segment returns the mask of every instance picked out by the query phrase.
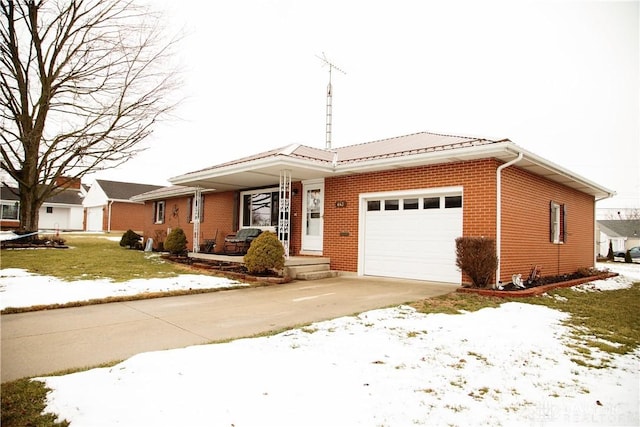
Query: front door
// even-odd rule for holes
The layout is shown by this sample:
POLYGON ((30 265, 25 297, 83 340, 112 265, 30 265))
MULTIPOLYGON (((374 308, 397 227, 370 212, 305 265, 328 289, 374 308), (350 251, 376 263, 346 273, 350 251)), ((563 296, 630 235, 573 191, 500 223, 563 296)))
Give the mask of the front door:
POLYGON ((315 180, 311 181, 303 182, 303 207, 302 212, 303 216, 302 233, 302 252, 322 252, 323 248, 323 221, 324 199, 324 180, 315 180))

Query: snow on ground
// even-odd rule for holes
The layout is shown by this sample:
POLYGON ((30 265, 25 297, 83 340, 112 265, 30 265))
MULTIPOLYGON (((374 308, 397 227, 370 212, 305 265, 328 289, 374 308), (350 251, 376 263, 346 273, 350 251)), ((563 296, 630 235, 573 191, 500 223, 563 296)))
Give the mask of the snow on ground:
MULTIPOLYGON (((39 378, 51 389, 46 410, 70 421, 72 426, 171 426, 175 425, 274 426, 543 425, 640 425, 640 349, 624 356, 606 354, 610 366, 600 369, 590 369, 571 362, 569 329, 561 323, 567 314, 546 307, 521 303, 506 303, 501 306, 458 315, 422 314, 406 306, 372 311, 319 323, 273 336, 139 354, 111 368, 100 368, 58 377, 39 378)), ((583 291, 629 287, 631 280, 640 281, 640 266, 606 265, 626 276, 597 282, 593 287, 583 286, 583 291)), ((603 355, 593 350, 596 359, 603 355)))
POLYGON ((422 425, 638 425, 639 351, 623 357, 614 355, 611 369, 590 369, 574 364, 567 353, 568 329, 560 323, 567 315, 546 307, 517 303, 507 303, 498 308, 487 308, 463 315, 421 314, 407 306, 366 312, 356 317, 344 317, 264 338, 244 339, 226 343, 139 354, 111 368, 102 368, 64 376, 41 378, 53 391, 49 394, 47 410, 71 421, 71 426, 174 426, 399 426, 422 425))
POLYGON ((18 308, 38 305, 59 304, 84 301, 109 297, 128 296, 150 293, 195 289, 212 289, 245 286, 247 285, 227 278, 193 274, 183 274, 176 277, 149 279, 135 279, 123 282, 114 282, 108 279, 94 280, 63 281, 55 277, 32 274, 24 269, 0 269, 0 310, 9 307, 18 308))

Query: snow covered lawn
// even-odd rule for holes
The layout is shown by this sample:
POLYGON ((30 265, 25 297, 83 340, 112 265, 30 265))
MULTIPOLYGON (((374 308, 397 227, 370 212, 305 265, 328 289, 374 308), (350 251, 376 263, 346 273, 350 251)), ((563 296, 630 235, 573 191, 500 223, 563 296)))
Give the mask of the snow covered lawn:
POLYGON ((156 293, 182 290, 209 289, 250 286, 228 278, 194 274, 184 274, 176 277, 149 279, 136 279, 123 282, 114 282, 108 279, 96 280, 63 281, 55 277, 32 274, 22 269, 1 269, 0 274, 0 310, 9 307, 17 308, 73 302, 79 302, 110 297, 134 296, 149 293, 156 293))
MULTIPOLYGON (((572 363, 567 345, 571 342, 569 329, 561 323, 567 314, 546 307, 521 303, 506 303, 501 306, 458 315, 422 314, 406 306, 372 311, 315 324, 273 336, 139 354, 111 368, 103 368, 57 377, 39 378, 51 389, 46 410, 70 421, 72 426, 203 426, 347 426, 474 425, 639 425, 640 349, 626 356, 605 355, 612 360, 608 368, 592 369, 572 363)), ((582 292, 617 289, 640 279, 640 269, 621 265, 623 277, 590 283, 574 288, 582 292)))

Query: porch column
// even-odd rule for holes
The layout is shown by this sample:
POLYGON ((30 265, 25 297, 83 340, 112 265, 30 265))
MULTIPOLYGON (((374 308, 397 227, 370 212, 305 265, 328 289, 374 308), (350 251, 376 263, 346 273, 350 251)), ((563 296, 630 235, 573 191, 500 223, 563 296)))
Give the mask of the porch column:
POLYGON ((281 170, 280 173, 279 198, 279 211, 277 233, 278 231, 278 237, 284 248, 285 258, 289 258, 290 234, 290 217, 291 195, 291 170, 281 170))
POLYGON ((196 187, 194 195, 194 202, 192 207, 193 225, 193 245, 192 252, 197 253, 199 252, 200 246, 199 240, 200 238, 200 229, 201 195, 201 187, 196 187))

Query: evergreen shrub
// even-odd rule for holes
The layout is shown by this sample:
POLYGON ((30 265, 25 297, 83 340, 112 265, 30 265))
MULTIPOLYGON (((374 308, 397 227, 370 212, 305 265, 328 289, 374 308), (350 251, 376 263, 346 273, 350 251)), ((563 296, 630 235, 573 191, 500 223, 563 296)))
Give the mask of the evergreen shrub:
POLYGON ((120 241, 119 245, 122 247, 126 247, 132 249, 142 249, 142 245, 141 241, 143 237, 132 230, 128 229, 123 235, 120 241))
POLYGON ((274 232, 263 232, 253 240, 244 258, 245 265, 249 273, 256 274, 263 274, 272 271, 280 270, 284 268, 284 248, 274 232))
POLYGON ((164 249, 172 254, 184 254, 187 250, 187 241, 186 236, 184 232, 181 227, 176 227, 169 233, 164 243, 164 249))

